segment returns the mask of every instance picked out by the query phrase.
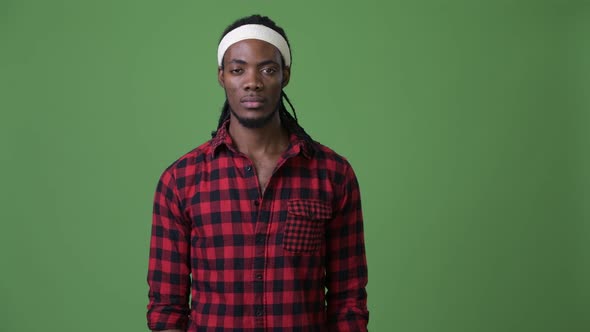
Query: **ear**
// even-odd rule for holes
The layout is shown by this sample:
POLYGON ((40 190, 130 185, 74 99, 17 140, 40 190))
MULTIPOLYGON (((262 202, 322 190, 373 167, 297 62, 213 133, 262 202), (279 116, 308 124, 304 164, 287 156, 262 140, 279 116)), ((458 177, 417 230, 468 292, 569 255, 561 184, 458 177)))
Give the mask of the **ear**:
POLYGON ((220 67, 218 67, 218 81, 221 87, 225 88, 224 83, 223 69, 220 67))
POLYGON ((290 78, 290 67, 284 67, 283 70, 283 75, 282 86, 283 88, 287 86, 289 82, 290 78))

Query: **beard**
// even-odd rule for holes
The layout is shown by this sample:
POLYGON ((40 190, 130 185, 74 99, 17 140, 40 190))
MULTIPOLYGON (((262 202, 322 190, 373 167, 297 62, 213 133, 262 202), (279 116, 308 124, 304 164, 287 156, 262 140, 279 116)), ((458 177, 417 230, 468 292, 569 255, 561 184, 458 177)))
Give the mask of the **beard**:
POLYGON ((262 117, 252 118, 244 118, 239 116, 234 110, 229 107, 230 111, 240 124, 245 127, 251 129, 256 129, 261 128, 268 124, 272 119, 278 111, 279 107, 277 106, 274 111, 267 115, 262 117))

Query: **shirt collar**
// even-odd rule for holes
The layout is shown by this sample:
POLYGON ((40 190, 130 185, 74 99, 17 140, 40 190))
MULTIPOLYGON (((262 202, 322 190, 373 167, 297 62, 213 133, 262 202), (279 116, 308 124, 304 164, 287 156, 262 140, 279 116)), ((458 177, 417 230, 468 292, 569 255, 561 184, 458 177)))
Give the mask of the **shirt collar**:
MULTIPOLYGON (((301 153, 305 158, 311 159, 316 151, 315 143, 308 137, 310 136, 299 135, 293 130, 287 128, 290 133, 290 144, 288 150, 290 151, 289 155, 292 156, 301 153)), ((210 158, 215 157, 218 151, 222 146, 233 151, 237 152, 231 136, 229 134, 229 125, 230 121, 228 118, 217 131, 216 135, 210 140, 210 145, 209 154, 210 158)))

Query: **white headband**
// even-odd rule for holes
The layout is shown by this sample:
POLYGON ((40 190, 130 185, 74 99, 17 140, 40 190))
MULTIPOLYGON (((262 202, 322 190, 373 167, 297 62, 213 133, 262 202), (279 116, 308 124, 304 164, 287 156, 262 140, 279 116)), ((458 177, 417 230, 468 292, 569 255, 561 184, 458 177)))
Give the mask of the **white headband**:
POLYGON ((240 41, 248 39, 258 39, 270 43, 278 49, 283 57, 285 62, 285 66, 289 67, 291 63, 290 49, 286 40, 276 31, 263 25, 255 24, 249 24, 247 25, 243 25, 231 31, 225 35, 219 44, 218 49, 218 65, 221 66, 224 54, 230 46, 240 41))

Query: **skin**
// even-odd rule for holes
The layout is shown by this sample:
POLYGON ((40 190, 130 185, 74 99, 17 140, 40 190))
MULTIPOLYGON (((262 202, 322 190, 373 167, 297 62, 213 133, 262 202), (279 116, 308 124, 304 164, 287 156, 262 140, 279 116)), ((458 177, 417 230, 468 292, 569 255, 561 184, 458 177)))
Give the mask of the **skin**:
POLYGON ((278 109, 282 89, 288 84, 290 76, 290 68, 282 66, 281 54, 276 47, 267 42, 253 39, 248 39, 236 43, 229 47, 224 56, 223 68, 218 68, 218 78, 220 85, 224 88, 231 111, 229 132, 239 151, 243 153, 252 161, 257 172, 260 189, 264 191, 280 156, 288 146, 288 134, 281 125, 278 109))
MULTIPOLYGON (((229 133, 233 139, 238 149, 252 161, 256 170, 260 189, 263 194, 278 160, 289 144, 288 134, 281 124, 278 109, 282 88, 288 84, 290 75, 290 68, 282 66, 281 54, 275 46, 263 41, 250 39, 238 42, 229 47, 225 54, 223 68, 218 68, 218 81, 224 89, 231 109, 229 133)), ((185 332, 181 330, 166 330, 160 332, 185 332)))

